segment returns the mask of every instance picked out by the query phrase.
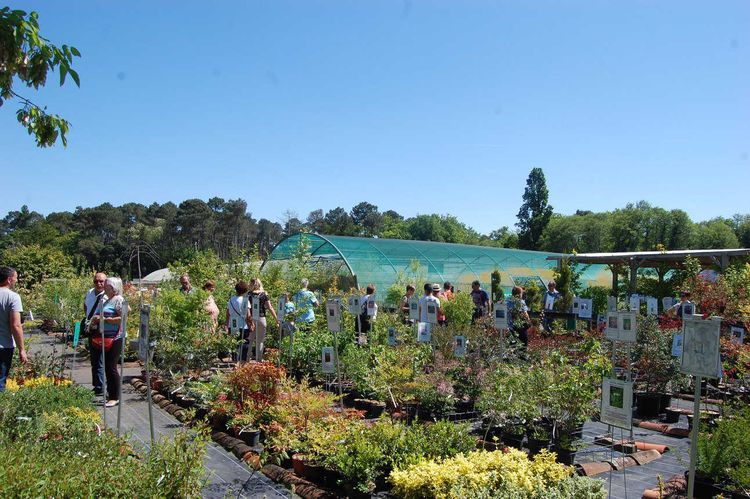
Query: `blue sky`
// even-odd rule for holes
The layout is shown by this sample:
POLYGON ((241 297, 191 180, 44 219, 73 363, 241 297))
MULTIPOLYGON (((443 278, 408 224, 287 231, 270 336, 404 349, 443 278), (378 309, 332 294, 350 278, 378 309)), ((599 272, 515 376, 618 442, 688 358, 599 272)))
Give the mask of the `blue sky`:
POLYGON ((399 1, 271 0, 246 2, 140 1, 10 2, 11 7, 39 11, 42 32, 55 43, 75 45, 84 55, 75 65, 81 77, 81 89, 54 83, 38 92, 15 89, 72 122, 68 148, 38 149, 16 121, 12 101, 0 108, 0 162, 3 172, 0 216, 25 204, 43 213, 105 203, 180 201, 191 197, 245 198, 254 217, 279 221, 287 209, 304 218, 310 210, 352 206, 363 199, 406 216, 434 212, 453 215, 483 233, 515 222, 527 174, 534 166, 544 169, 554 210, 568 215, 577 209, 610 210, 643 199, 668 209, 682 208, 695 220, 750 212, 746 201, 750 164, 750 2, 632 1, 399 1))

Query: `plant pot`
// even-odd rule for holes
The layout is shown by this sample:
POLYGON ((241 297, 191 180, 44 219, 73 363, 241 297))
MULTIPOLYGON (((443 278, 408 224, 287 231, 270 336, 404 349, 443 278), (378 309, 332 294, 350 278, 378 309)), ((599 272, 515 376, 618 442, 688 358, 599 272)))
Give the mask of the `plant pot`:
POLYGON ((217 431, 226 431, 227 427, 228 417, 226 414, 212 414, 210 418, 211 427, 217 431))
POLYGON ((682 413, 681 411, 669 408, 667 408, 665 412, 666 416, 665 417, 665 423, 673 424, 679 422, 679 418, 682 413))
POLYGON ((196 403, 196 399, 191 397, 185 396, 184 396, 179 399, 178 398, 177 404, 181 407, 187 409, 192 407, 196 403))
POLYGON ((316 464, 310 461, 304 461, 303 472, 304 476, 307 480, 317 484, 321 484, 325 483, 325 479, 326 471, 324 467, 316 464))
POLYGON ((506 430, 502 434, 501 439, 503 443, 509 446, 513 447, 521 450, 524 438, 524 433, 512 432, 506 430))
MULTIPOLYGON (((715 420, 721 415, 716 411, 708 410, 706 411, 701 411, 701 426, 705 428, 703 425, 713 426, 715 420)), ((694 420, 694 414, 687 414, 688 425, 688 429, 692 429, 694 420)))
POLYGON ((542 439, 528 438, 526 446, 529 450, 530 455, 538 454, 541 450, 545 449, 549 449, 550 445, 550 439, 542 439))
POLYGON ((259 444, 260 435, 261 433, 259 429, 251 429, 249 430, 245 430, 238 433, 238 437, 246 444, 251 447, 257 447, 259 444))
MULTIPOLYGON (((718 495, 723 495, 724 491, 718 486, 714 480, 697 472, 696 471, 694 487, 694 497, 701 498, 712 498, 718 495)), ((689 473, 685 472, 686 483, 689 478, 689 473)))
POLYGON ((195 415, 195 420, 201 420, 203 419, 207 416, 208 412, 208 408, 203 406, 199 406, 196 408, 195 415))
POLYGON ((671 396, 653 392, 639 392, 635 394, 636 410, 638 416, 643 419, 651 418, 655 418, 669 406, 669 401, 664 405, 664 400, 671 400, 671 396))
POLYGON ((291 460, 292 458, 292 467, 295 474, 299 477, 305 477, 305 461, 306 457, 302 454, 293 454, 291 460))
POLYGON ((557 458, 557 462, 563 464, 571 466, 574 464, 575 456, 577 451, 568 449, 555 449, 556 454, 557 458))

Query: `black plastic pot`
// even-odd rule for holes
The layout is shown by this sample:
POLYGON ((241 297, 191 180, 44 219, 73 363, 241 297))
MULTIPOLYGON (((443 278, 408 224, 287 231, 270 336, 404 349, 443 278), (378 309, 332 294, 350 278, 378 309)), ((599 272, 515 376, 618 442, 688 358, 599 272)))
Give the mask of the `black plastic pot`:
POLYGON ((240 438, 246 444, 251 447, 258 447, 259 443, 261 431, 258 429, 253 430, 247 430, 243 431, 238 434, 238 438, 240 438))
POLYGON ((524 437, 523 433, 512 433, 505 430, 502 434, 501 439, 504 444, 513 447, 517 449, 522 449, 524 437))
POLYGON ((679 422, 679 418, 681 414, 681 411, 668 408, 665 412, 665 423, 669 423, 672 424, 677 423, 679 422))
POLYGON ((577 450, 561 449, 555 449, 557 457, 557 462, 567 465, 572 466, 574 462, 577 450))
POLYGON ((635 399, 637 410, 637 415, 641 418, 645 419, 658 417, 663 412, 664 412, 671 402, 671 396, 667 394, 656 393, 652 392, 639 392, 635 394, 635 399))

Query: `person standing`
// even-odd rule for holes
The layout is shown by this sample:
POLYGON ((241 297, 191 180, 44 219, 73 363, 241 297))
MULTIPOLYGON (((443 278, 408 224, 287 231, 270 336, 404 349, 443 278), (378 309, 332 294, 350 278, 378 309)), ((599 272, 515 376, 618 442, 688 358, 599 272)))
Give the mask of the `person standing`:
POLYGON ((99 305, 96 315, 92 316, 92 321, 103 321, 103 341, 101 332, 91 337, 94 348, 93 354, 103 357, 106 380, 107 396, 105 407, 113 407, 119 405, 120 393, 120 378, 118 370, 118 363, 121 357, 124 338, 124 333, 122 325, 122 316, 124 299, 122 295, 123 287, 122 279, 115 277, 107 277, 104 289, 108 299, 99 305))
MULTIPOLYGON (((443 285, 443 289, 441 290, 438 288, 437 294, 435 291, 435 287, 433 285, 433 295, 437 297, 441 302, 443 304, 453 299, 453 294, 452 287, 451 283, 446 281, 443 285)), ((445 314, 444 307, 441 306, 440 311, 438 315, 438 323, 441 325, 445 325, 447 322, 447 318, 445 314)))
POLYGON ((208 295, 204 304, 204 311, 208 314, 211 319, 211 331, 215 332, 218 325, 218 317, 220 312, 213 296, 213 293, 215 289, 215 283, 211 280, 207 280, 204 284, 202 289, 208 293, 208 295))
POLYGON ((409 301, 415 292, 415 287, 411 284, 406 285, 406 294, 401 298, 400 305, 400 309, 402 317, 404 324, 413 324, 414 320, 410 319, 409 301))
MULTIPOLYGON (((257 300, 259 304, 259 318, 255 323, 255 357, 258 362, 263 360, 264 345, 267 328, 266 315, 269 311, 274 318, 278 323, 278 318, 275 310, 270 302, 270 298, 264 290, 262 282, 259 278, 253 278, 250 283, 250 302, 252 306, 252 300, 257 300)), ((252 311, 249 311, 249 316, 252 317, 252 311)))
POLYGON ((315 294, 308 290, 309 281, 306 279, 302 279, 301 284, 301 289, 294 295, 292 299, 298 314, 296 322, 299 328, 303 329, 308 325, 314 322, 315 318, 314 307, 320 306, 315 294))
POLYGON ((180 282, 181 286, 180 291, 182 294, 187 295, 191 294, 195 291, 191 285, 189 275, 186 273, 180 277, 180 282))
POLYGON ((486 291, 482 289, 479 281, 475 280, 472 284, 472 290, 470 294, 474 303, 474 313, 472 319, 472 323, 474 323, 478 320, 486 316, 489 310, 489 297, 486 291))
POLYGON ((88 346, 90 357, 93 390, 96 395, 102 395, 105 375, 100 354, 95 354, 92 345, 92 337, 101 334, 99 330, 99 322, 91 320, 100 304, 108 300, 104 290, 105 282, 107 277, 105 273, 101 272, 97 272, 94 276, 93 281, 93 287, 87 293, 84 299, 84 308, 85 318, 82 330, 87 334, 89 339, 88 346))
POLYGON ((426 324, 427 331, 432 331, 432 324, 428 320, 428 305, 433 303, 436 308, 436 315, 440 313, 440 300, 434 295, 433 290, 434 286, 436 286, 438 292, 440 288, 437 284, 433 285, 427 282, 423 287, 425 295, 419 300, 419 321, 426 324))
POLYGON ((19 349, 19 360, 25 364, 28 360, 24 344, 23 328, 20 315, 23 311, 22 302, 20 296, 12 290, 18 279, 18 273, 11 267, 3 266, 0 270, 0 392, 5 392, 6 380, 10 374, 15 347, 19 349))
POLYGON ((690 300, 692 294, 688 291, 682 291, 680 294, 680 301, 667 310, 667 313, 671 315, 675 315, 681 319, 683 318, 683 314, 687 308, 688 314, 695 314, 695 308, 690 300))
POLYGON ((523 298, 523 289, 519 286, 513 286, 511 297, 507 300, 508 314, 508 325, 510 330, 516 334, 525 348, 528 346, 528 332, 531 322, 528 312, 528 308, 523 298))
POLYGON ((560 292, 556 290, 556 282, 552 280, 548 282, 548 287, 543 296, 543 304, 544 316, 543 327, 545 331, 551 332, 552 329, 551 324, 551 314, 547 313, 554 311, 554 303, 560 296, 560 292))
POLYGON ((248 305, 246 296, 249 290, 249 286, 245 281, 241 280, 236 283, 235 288, 236 295, 230 298, 227 304, 226 315, 226 324, 227 331, 231 334, 237 334, 238 338, 241 342, 238 348, 238 352, 235 360, 239 362, 247 361, 249 348, 249 339, 250 333, 246 321, 248 305))
POLYGON ((360 317, 359 326, 355 325, 355 332, 364 333, 368 333, 372 328, 372 322, 376 319, 378 307, 375 301, 375 296, 376 288, 374 284, 369 284, 366 289, 366 294, 362 299, 360 303, 360 317))

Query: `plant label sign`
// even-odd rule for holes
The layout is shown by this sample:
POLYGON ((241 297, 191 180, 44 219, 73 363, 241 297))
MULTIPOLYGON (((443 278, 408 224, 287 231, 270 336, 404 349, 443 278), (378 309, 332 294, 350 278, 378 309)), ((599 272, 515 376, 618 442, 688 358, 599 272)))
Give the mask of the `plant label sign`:
POLYGON ((73 344, 72 343, 73 348, 77 348, 79 342, 80 336, 81 323, 80 321, 76 321, 74 325, 73 344))
POLYGON ((632 414, 633 386, 631 382, 610 378, 603 379, 602 396, 602 402, 600 420, 603 423, 629 430, 632 426, 632 414))
POLYGON ((396 328, 392 326, 388 328, 388 342, 389 346, 395 346, 396 344, 396 328))
POLYGON ((652 316, 657 316, 658 314, 658 300, 654 297, 646 297, 646 299, 647 315, 652 316))
POLYGON ((572 313, 578 315, 579 310, 580 306, 580 299, 578 296, 574 296, 572 306, 572 313))
POLYGON ((260 318, 260 298, 261 297, 253 295, 251 299, 252 307, 252 319, 257 322, 260 318))
POLYGON ((605 337, 613 341, 619 341, 632 343, 636 342, 637 320, 637 312, 633 311, 619 311, 617 312, 609 312, 607 316, 607 322, 605 330, 605 337))
POLYGON ((340 332, 341 328, 340 311, 340 301, 333 299, 329 299, 326 303, 326 314, 328 326, 329 331, 334 332, 340 332))
POLYGON ((360 305, 361 297, 358 295, 350 295, 347 302, 348 308, 349 313, 356 316, 360 314, 360 305))
POLYGON ((426 322, 432 324, 437 324, 437 319, 438 305, 433 301, 426 300, 424 305, 426 312, 426 322))
POLYGON ((616 312, 617 310, 617 297, 613 296, 608 296, 607 299, 607 306, 608 312, 616 312))
POLYGON ((499 301, 494 304, 493 321, 494 319, 494 327, 499 330, 503 330, 508 328, 508 315, 507 306, 504 301, 499 301))
POLYGON ((671 355, 674 357, 682 357, 683 345, 683 334, 680 332, 676 332, 673 337, 671 355))
POLYGON ((419 320, 419 298, 415 295, 413 295, 408 299, 409 317, 410 320, 419 320))
POLYGON ((322 347, 322 372, 325 374, 331 374, 335 372, 334 357, 334 351, 333 347, 322 347))
POLYGON ((466 353, 466 341, 465 336, 461 335, 454 336, 454 355, 457 357, 464 357, 466 353))
POLYGON ((683 344, 681 364, 681 369, 683 373, 710 378, 717 378, 717 365, 720 365, 719 342, 721 318, 715 317, 704 319, 700 315, 696 316, 683 316, 683 344))
POLYGON ((421 343, 430 343, 431 339, 431 323, 418 322, 417 331, 417 341, 421 343))
POLYGON ((579 305, 578 312, 578 317, 585 319, 591 319, 592 315, 593 299, 580 298, 578 304, 579 305))
POLYGON ((544 306, 544 310, 547 311, 552 311, 554 308, 555 297, 552 295, 546 295, 544 306))
POLYGON ((629 305, 630 303, 630 310, 638 312, 640 309, 640 296, 636 294, 632 294, 630 298, 629 305))
POLYGON ((373 317, 376 315, 377 311, 377 307, 376 302, 374 298, 374 296, 370 296, 367 300, 366 304, 366 308, 367 314, 369 317, 373 317))
POLYGON ((745 335, 745 331, 743 327, 731 326, 731 343, 741 345, 743 344, 745 335))
POLYGON ((283 321, 285 317, 286 313, 286 296, 282 295, 281 295, 278 300, 277 309, 277 315, 279 322, 283 321))
POLYGON ((138 356, 140 361, 144 362, 148 359, 149 341, 149 331, 150 305, 146 304, 141 306, 140 315, 140 322, 138 344, 138 356))
POLYGON ((683 318, 692 316, 695 312, 695 309, 694 304, 687 302, 682 305, 682 316, 683 318))

